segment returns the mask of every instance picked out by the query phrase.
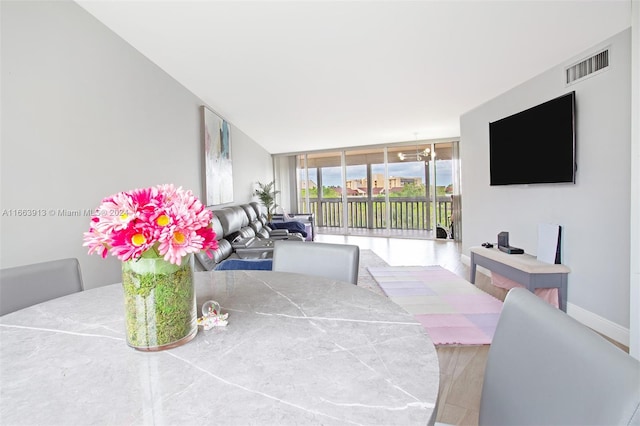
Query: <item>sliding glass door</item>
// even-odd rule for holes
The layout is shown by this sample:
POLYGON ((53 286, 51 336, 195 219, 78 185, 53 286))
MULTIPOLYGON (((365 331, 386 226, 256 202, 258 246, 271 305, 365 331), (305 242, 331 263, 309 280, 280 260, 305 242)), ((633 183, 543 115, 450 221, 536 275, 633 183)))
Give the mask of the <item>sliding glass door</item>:
POLYGON ((298 185, 298 211, 305 213, 314 213, 316 226, 320 227, 335 228, 330 230, 339 232, 343 226, 342 191, 343 186, 342 165, 342 151, 317 154, 309 154, 299 155, 297 162, 299 166, 297 174, 299 178, 298 185))
POLYGON ((457 193, 457 141, 447 142, 437 142, 419 141, 418 143, 303 154, 297 156, 297 191, 298 212, 315 214, 316 225, 321 232, 370 235, 403 236, 422 238, 452 238, 453 201, 457 193))

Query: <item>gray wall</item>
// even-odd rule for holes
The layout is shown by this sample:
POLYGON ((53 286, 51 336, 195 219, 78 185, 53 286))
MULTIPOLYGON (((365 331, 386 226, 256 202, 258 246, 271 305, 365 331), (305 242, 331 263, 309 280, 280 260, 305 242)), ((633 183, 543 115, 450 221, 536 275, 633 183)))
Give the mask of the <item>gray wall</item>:
MULTIPOLYGON (((97 208, 102 198, 120 191, 164 183, 170 183, 190 189, 204 201, 200 107, 203 102, 73 2, 23 2, 1 1, 2 92, 1 97, 1 170, 0 267, 7 267, 66 257, 76 257, 80 260, 86 287, 90 288, 121 281, 119 261, 112 257, 104 260, 97 256, 87 256, 81 236, 88 228, 90 216, 63 216, 61 210, 80 211, 97 208), (45 214, 36 217, 15 216, 12 210, 35 209, 45 214)), ((273 173, 271 155, 231 123, 232 156, 234 168, 234 203, 249 202, 254 181, 271 179, 273 173)))
MULTIPOLYGON (((542 223, 556 223, 563 226, 562 254, 564 263, 570 267, 568 298, 570 314, 577 315, 587 312, 599 317, 600 325, 629 329, 630 239, 630 160, 631 145, 630 90, 631 81, 630 66, 630 30, 627 30, 509 91, 461 116, 462 208, 463 251, 468 255, 469 247, 496 240, 496 234, 501 231, 509 231, 511 245, 524 248, 527 253, 537 254, 537 224, 542 223), (577 158, 578 168, 576 184, 521 185, 498 187, 489 187, 489 122, 499 119, 571 91, 576 90, 577 158), (610 46, 610 70, 565 88, 563 68, 605 46, 610 46)), ((530 153, 531 160, 544 167, 544 157, 553 153, 538 152, 535 146, 525 147, 530 153)))

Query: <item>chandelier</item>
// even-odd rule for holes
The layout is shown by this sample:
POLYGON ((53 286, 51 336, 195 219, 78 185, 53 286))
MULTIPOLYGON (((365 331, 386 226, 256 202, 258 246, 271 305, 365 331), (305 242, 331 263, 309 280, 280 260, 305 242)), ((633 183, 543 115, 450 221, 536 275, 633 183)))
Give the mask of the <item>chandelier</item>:
POLYGON ((429 161, 432 154, 430 148, 426 148, 419 152, 417 148, 415 153, 407 153, 399 152, 397 155, 400 161, 405 161, 406 159, 418 161, 423 161, 421 160, 429 161))

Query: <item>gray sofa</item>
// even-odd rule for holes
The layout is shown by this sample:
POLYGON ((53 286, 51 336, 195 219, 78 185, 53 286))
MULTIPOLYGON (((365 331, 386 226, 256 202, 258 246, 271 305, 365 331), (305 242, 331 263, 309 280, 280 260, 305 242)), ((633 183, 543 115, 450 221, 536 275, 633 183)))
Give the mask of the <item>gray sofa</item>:
POLYGON ((291 232, 285 229, 273 229, 267 224, 266 213, 260 204, 253 202, 252 203, 212 209, 213 213, 212 222, 219 248, 213 252, 213 259, 203 252, 196 254, 197 263, 196 268, 200 270, 213 270, 218 264, 227 259, 240 258, 234 248, 244 247, 253 239, 263 239, 274 240, 289 239, 302 241, 306 238, 302 234, 291 232))
POLYGON ((212 221, 213 228, 216 235, 216 239, 218 243, 218 248, 212 252, 213 256, 211 259, 206 253, 202 252, 196 253, 196 269, 201 270, 213 270, 217 264, 228 258, 237 258, 238 256, 234 252, 230 241, 224 238, 224 230, 219 218, 214 214, 212 221))

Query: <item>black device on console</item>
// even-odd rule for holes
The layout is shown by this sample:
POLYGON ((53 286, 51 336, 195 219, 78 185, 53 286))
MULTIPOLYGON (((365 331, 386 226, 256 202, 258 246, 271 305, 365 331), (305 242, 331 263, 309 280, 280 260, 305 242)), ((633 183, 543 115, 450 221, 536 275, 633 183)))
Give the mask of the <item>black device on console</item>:
POLYGON ((524 250, 520 248, 509 246, 509 233, 504 231, 499 233, 497 237, 498 239, 498 249, 506 253, 511 254, 524 254, 524 250))
POLYGON ((484 242, 486 243, 482 243, 482 246, 486 248, 493 248, 493 244, 488 242, 484 242))

